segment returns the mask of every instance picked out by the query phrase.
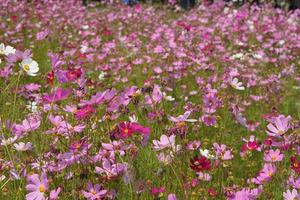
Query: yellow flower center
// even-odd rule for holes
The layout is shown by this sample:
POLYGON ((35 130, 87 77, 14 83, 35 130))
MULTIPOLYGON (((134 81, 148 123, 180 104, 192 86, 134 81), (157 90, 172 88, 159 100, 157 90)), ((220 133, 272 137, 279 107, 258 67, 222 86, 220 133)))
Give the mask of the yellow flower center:
POLYGON ((276 160, 276 156, 274 154, 272 157, 271 155, 271 160, 275 161, 276 160))
POLYGON ((92 188, 91 192, 94 196, 95 195, 98 193, 93 189, 92 188))
POLYGON ((124 129, 124 133, 126 133, 126 134, 130 131, 127 129, 128 128, 124 129))
POLYGON ((30 67, 28 64, 24 64, 26 65, 23 65, 23 69, 26 71, 29 71, 30 67))
POLYGON ((46 188, 42 185, 39 186, 39 190, 42 194, 43 193, 46 191, 46 188))
POLYGON ((76 143, 76 149, 80 149, 81 145, 79 142, 77 145, 76 143))
POLYGON ((178 122, 177 124, 179 128, 181 128, 185 126, 185 122, 181 121, 183 122, 178 122))
POLYGON ((268 173, 269 177, 272 177, 274 175, 272 174, 274 173, 270 172, 268 173))
POLYGON ((279 135, 283 135, 284 133, 284 131, 283 130, 279 130, 278 133, 279 135))

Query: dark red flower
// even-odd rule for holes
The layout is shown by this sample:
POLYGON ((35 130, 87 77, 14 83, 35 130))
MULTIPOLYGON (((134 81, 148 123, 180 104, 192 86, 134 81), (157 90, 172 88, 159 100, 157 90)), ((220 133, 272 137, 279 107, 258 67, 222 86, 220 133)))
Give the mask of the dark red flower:
POLYGON ((297 159, 295 156, 293 156, 290 158, 291 164, 291 169, 292 169, 299 174, 300 174, 300 161, 298 160, 297 159))
POLYGON ((67 75, 67 77, 69 81, 73 81, 80 77, 82 74, 82 73, 81 69, 69 69, 66 75, 67 75))
POLYGON ((48 73, 47 78, 47 83, 52 85, 54 81, 54 77, 55 79, 54 75, 54 71, 52 71, 48 73))
POLYGON ((120 138, 125 139, 123 138, 127 138, 133 135, 134 131, 134 130, 130 122, 122 122, 120 123, 119 124, 119 134, 120 138))
POLYGON ((194 171, 198 172, 206 170, 210 170, 211 166, 211 161, 204 156, 199 157, 195 156, 194 158, 190 160, 190 166, 194 171))
POLYGON ((211 188, 209 188, 208 191, 209 196, 214 197, 218 196, 217 195, 217 193, 215 189, 211 188))

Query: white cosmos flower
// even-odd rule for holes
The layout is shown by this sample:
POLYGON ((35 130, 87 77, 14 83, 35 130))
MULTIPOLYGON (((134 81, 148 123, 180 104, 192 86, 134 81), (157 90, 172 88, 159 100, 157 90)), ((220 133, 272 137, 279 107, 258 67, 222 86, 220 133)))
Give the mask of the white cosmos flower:
POLYGON ((17 136, 13 136, 15 137, 11 137, 6 139, 2 139, 0 145, 3 146, 9 145, 15 142, 17 138, 17 136))
POLYGON ((0 182, 4 180, 6 177, 5 175, 1 175, 0 178, 0 182))
POLYGON ((6 55, 6 56, 10 54, 14 54, 16 51, 16 49, 11 46, 7 45, 5 48, 5 46, 2 42, 0 45, 0 54, 2 54, 6 55))
POLYGON ((132 116, 129 116, 130 123, 131 122, 137 123, 138 122, 138 118, 134 113, 132 116))
POLYGON ((25 72, 26 70, 26 73, 30 76, 34 76, 38 75, 36 74, 39 70, 38 63, 32 59, 31 58, 27 58, 23 60, 22 61, 20 64, 20 65, 25 72))
POLYGON ((205 149, 200 149, 200 153, 201 155, 207 157, 205 158, 213 159, 214 157, 214 155, 210 154, 209 150, 205 149))
POLYGON ((164 92, 163 91, 163 96, 165 100, 169 101, 173 101, 176 99, 174 97, 170 96, 169 96, 164 92))
POLYGON ((104 80, 105 79, 105 75, 108 73, 101 71, 98 77, 99 80, 104 80))
POLYGON ((18 151, 27 151, 32 149, 32 143, 28 142, 27 143, 21 142, 17 144, 14 144, 15 149, 18 151))
POLYGON ((38 110, 37 102, 33 101, 31 101, 26 105, 27 109, 29 109, 31 112, 36 113, 38 110))
POLYGON ((242 53, 238 53, 233 55, 229 58, 233 60, 234 59, 244 59, 244 54, 242 53))
POLYGON ((231 81, 230 85, 235 89, 240 90, 245 90, 245 88, 242 84, 242 82, 239 82, 237 78, 233 78, 231 81))

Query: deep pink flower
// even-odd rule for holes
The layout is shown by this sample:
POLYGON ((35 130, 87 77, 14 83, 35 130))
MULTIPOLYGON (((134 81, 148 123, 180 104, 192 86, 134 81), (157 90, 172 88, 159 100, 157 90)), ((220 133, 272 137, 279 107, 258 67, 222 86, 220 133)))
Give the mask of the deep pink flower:
POLYGON ((55 89, 52 93, 44 95, 43 98, 43 100, 47 103, 57 102, 65 99, 68 98, 68 97, 71 93, 72 92, 71 89, 64 89, 60 87, 56 89, 55 89))
POLYGON ((79 109, 75 112, 75 118, 79 120, 88 118, 89 117, 95 112, 95 110, 92 105, 87 105, 79 109))

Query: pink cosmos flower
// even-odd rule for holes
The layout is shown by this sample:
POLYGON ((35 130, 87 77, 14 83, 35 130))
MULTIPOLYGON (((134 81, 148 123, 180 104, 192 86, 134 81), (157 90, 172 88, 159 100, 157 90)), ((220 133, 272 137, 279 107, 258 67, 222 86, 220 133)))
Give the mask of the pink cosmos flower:
POLYGON ((260 171, 259 175, 255 178, 252 179, 252 181, 253 183, 261 185, 262 184, 268 181, 270 181, 274 174, 275 174, 276 170, 276 166, 270 163, 265 163, 262 170, 260 171))
POLYGON ((197 149, 200 148, 201 144, 201 142, 197 140, 196 140, 189 142, 187 146, 188 151, 189 150, 193 150, 192 151, 197 149))
POLYGON ((300 189, 300 178, 295 179, 294 176, 295 175, 291 175, 288 180, 287 183, 288 185, 296 189, 300 189))
POLYGON ((75 118, 78 120, 85 119, 87 118, 95 112, 95 110, 92 105, 87 105, 79 109, 75 112, 75 118))
POLYGON ((82 193, 86 199, 91 200, 95 200, 100 199, 106 196, 107 192, 107 190, 103 190, 99 184, 93 185, 90 181, 87 186, 87 190, 89 191, 82 191, 82 193))
POLYGON ((29 117, 23 120, 22 123, 23 124, 14 124, 12 130, 13 133, 18 136, 35 130, 39 128, 41 122, 39 118, 34 116, 29 116, 29 117))
POLYGON ((153 90, 151 96, 151 97, 148 95, 145 96, 145 104, 149 105, 153 105, 158 103, 161 102, 162 98, 163 100, 163 93, 161 91, 161 87, 157 85, 154 85, 153 90))
POLYGON ((26 196, 26 200, 44 200, 48 199, 44 196, 46 194, 44 193, 48 191, 48 182, 47 177, 45 173, 42 173, 42 174, 39 180, 38 174, 34 174, 27 177, 27 180, 28 184, 26 185, 26 189, 29 193, 26 196))
POLYGON ((261 185, 260 187, 252 189, 247 188, 243 188, 242 190, 236 192, 232 195, 227 198, 229 200, 252 200, 257 199, 257 197, 261 194, 262 190, 262 189, 261 185))
POLYGON ((177 200, 177 199, 175 194, 168 194, 167 200, 177 200))
POLYGON ((154 140, 152 141, 154 146, 153 145, 154 150, 158 151, 166 148, 173 148, 171 149, 176 150, 180 149, 180 147, 178 144, 176 147, 175 140, 175 135, 171 135, 169 138, 167 135, 161 135, 160 140, 154 140))
POLYGON ((177 116, 179 117, 175 117, 169 116, 169 120, 176 123, 183 122, 195 122, 198 120, 194 119, 188 119, 189 115, 190 117, 191 111, 187 111, 182 115, 177 116))
POLYGON ((290 122, 291 118, 290 116, 286 117, 282 115, 278 115, 274 120, 273 119, 271 124, 270 122, 267 126, 268 130, 266 131, 269 136, 280 137, 288 131, 290 127, 289 124, 289 120, 290 122))
POLYGON ((43 100, 47 103, 57 102, 65 99, 70 95, 72 91, 69 89, 64 89, 60 87, 52 91, 52 93, 44 95, 43 98, 43 100))
POLYGON ((36 34, 36 40, 42 40, 46 38, 50 32, 47 28, 46 30, 41 31, 36 34))
POLYGON ((265 152, 264 157, 264 161, 269 162, 275 162, 282 161, 282 160, 284 156, 283 153, 282 155, 279 149, 276 149, 275 151, 271 149, 272 150, 270 150, 267 152, 265 152))
POLYGON ((284 200, 298 200, 300 199, 300 195, 298 193, 296 189, 291 190, 293 191, 288 190, 285 192, 283 192, 283 194, 284 200))
POLYGON ((199 119, 199 121, 201 121, 207 126, 212 126, 216 125, 217 121, 215 116, 211 115, 210 115, 204 114, 206 115, 202 115, 199 119))
POLYGON ((102 167, 97 167, 95 168, 95 172, 99 174, 105 174, 108 178, 112 178, 118 176, 119 174, 123 174, 126 170, 127 168, 127 164, 118 163, 114 164, 113 164, 108 160, 104 160, 102 164, 102 167))
POLYGON ((58 199, 58 196, 61 191, 61 188, 59 187, 55 190, 51 190, 50 193, 50 200, 54 200, 58 199))
POLYGON ((126 147, 122 144, 123 143, 118 141, 114 141, 110 143, 102 143, 102 147, 107 150, 111 151, 115 153, 117 152, 121 155, 125 155, 125 153, 126 147))
POLYGON ((216 152, 216 155, 222 159, 223 160, 231 160, 233 157, 231 150, 226 150, 227 146, 226 148, 226 145, 222 144, 220 145, 216 143, 213 144, 213 145, 216 152))

